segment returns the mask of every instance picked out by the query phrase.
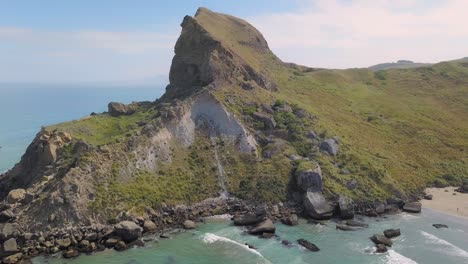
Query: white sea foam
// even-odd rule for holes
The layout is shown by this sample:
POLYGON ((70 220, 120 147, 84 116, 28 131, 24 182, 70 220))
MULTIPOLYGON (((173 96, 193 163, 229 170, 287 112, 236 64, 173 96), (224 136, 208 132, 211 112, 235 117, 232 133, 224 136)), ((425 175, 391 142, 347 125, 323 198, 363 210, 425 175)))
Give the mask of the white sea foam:
POLYGON ((418 263, 413 260, 404 256, 393 250, 388 250, 386 257, 387 257, 386 262, 388 264, 416 264, 418 263))
POLYGON ((263 255, 256 250, 248 247, 247 245, 244 245, 231 239, 220 236, 211 233, 207 233, 203 235, 203 238, 202 238, 205 243, 209 243, 209 244, 217 242, 221 242, 230 243, 236 245, 253 253, 263 258, 264 258, 263 255))
POLYGON ((441 251, 449 254, 454 256, 458 256, 466 258, 468 258, 468 252, 456 246, 451 243, 436 236, 432 234, 422 231, 421 232, 422 235, 427 238, 430 243, 435 244, 446 246, 446 250, 441 251))
POLYGON ((215 215, 206 217, 204 218, 209 220, 211 219, 214 220, 230 220, 232 217, 232 215, 228 214, 224 214, 220 215, 215 215))

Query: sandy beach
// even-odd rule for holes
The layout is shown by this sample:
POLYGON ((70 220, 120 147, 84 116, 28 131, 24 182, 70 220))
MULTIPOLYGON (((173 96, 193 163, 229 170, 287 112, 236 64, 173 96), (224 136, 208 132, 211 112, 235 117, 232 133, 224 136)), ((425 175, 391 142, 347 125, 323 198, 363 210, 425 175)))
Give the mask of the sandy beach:
POLYGON ((468 194, 458 193, 460 192, 455 192, 456 187, 447 187, 445 188, 430 188, 426 189, 426 194, 433 194, 433 200, 427 200, 423 199, 422 201, 423 208, 428 208, 456 216, 466 218, 468 219, 468 194), (452 194, 456 193, 456 195, 452 194))

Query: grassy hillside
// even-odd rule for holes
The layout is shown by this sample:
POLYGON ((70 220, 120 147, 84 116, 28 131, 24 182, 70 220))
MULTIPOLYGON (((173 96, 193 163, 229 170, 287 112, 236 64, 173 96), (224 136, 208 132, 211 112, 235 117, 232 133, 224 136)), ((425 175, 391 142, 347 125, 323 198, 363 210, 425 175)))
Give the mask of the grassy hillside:
MULTIPOLYGON (((172 164, 162 164, 157 171, 134 171, 131 180, 126 182, 117 176, 105 180, 105 188, 98 188, 97 199, 91 204, 97 208, 144 206, 155 206, 162 202, 171 203, 195 202, 207 197, 219 195, 216 165, 213 161, 215 151, 219 151, 226 175, 227 188, 230 193, 240 198, 269 201, 285 200, 294 183, 293 174, 302 161, 290 158, 293 154, 315 160, 322 169, 326 194, 330 196, 343 193, 357 200, 382 200, 394 194, 413 195, 429 184, 459 184, 468 177, 468 60, 459 60, 418 68, 373 71, 369 69, 330 70, 309 68, 281 62, 268 48, 260 34, 243 20, 202 9, 196 17, 197 22, 230 53, 236 54, 230 58, 243 65, 247 64, 277 85, 277 92, 259 88, 245 89, 238 83, 242 76, 230 76, 228 81, 209 91, 221 102, 255 135, 258 142, 259 157, 238 153, 233 147, 220 142, 214 144, 201 135, 192 147, 185 149, 173 142, 172 164), (323 139, 338 136, 341 149, 335 157, 319 151, 318 146, 323 139), (273 118, 277 124, 275 129, 268 129, 258 118, 258 112, 273 118), (290 107, 292 111, 266 111, 261 104, 274 107, 290 107), (285 145, 276 145, 265 139, 272 135, 285 145), (312 140, 306 136, 311 131, 315 131, 319 139, 312 140), (357 187, 351 190, 346 187, 350 181, 356 181, 357 187), (267 157, 271 151, 280 154, 267 157)), ((153 107, 140 109, 131 116, 112 117, 106 114, 54 126, 49 129, 63 130, 94 145, 121 143, 128 137, 139 135, 139 124, 162 119, 153 107)), ((112 167, 125 167, 127 164, 117 164, 112 167)))

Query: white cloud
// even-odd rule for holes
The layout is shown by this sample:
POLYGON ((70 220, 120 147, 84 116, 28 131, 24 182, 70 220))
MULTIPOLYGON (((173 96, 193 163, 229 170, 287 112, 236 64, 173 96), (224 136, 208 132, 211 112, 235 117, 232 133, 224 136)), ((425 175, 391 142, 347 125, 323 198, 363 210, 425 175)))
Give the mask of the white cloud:
POLYGON ((351 1, 325 0, 309 1, 302 2, 306 6, 295 12, 270 14, 254 17, 249 20, 263 32, 273 50, 277 52, 279 56, 285 60, 313 66, 338 68, 343 67, 368 66, 372 64, 400 59, 411 59, 421 61, 437 61, 458 58, 468 55, 468 30, 466 14, 468 7, 468 0, 451 0, 443 2, 432 2, 420 0, 357 0, 351 1))

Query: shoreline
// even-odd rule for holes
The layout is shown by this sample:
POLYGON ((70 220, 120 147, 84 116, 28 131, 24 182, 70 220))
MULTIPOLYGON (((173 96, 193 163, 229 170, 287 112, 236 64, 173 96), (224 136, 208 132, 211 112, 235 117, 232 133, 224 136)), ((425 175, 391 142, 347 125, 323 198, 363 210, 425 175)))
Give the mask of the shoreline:
POLYGON ((460 193, 455 191, 456 187, 447 187, 443 188, 428 188, 424 191, 428 194, 433 196, 432 200, 425 199, 421 200, 422 207, 436 211, 445 214, 463 219, 468 220, 468 194, 464 193, 460 193))

